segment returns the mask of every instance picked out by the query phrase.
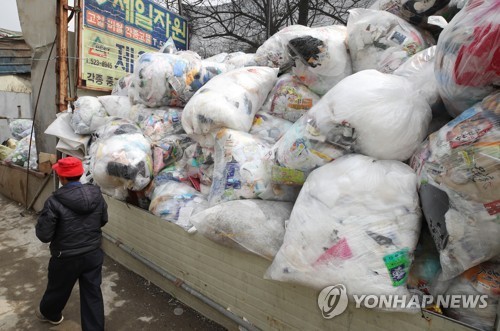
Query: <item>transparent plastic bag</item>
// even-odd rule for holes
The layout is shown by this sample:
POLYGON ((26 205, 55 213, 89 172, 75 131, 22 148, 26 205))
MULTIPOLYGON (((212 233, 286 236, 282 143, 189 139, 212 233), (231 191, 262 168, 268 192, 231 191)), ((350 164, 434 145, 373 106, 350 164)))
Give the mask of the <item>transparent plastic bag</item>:
POLYGON ((446 293, 449 295, 462 295, 468 297, 486 294, 488 296, 484 300, 487 306, 481 307, 483 299, 478 302, 478 306, 471 308, 467 307, 459 308, 449 308, 444 310, 445 315, 452 318, 481 330, 488 331, 493 330, 498 306, 500 298, 500 263, 485 262, 468 270, 452 281, 446 293))
POLYGON ((295 122, 319 101, 320 97, 306 86, 297 78, 293 75, 289 74, 285 74, 280 77, 270 93, 260 111, 266 112, 274 116, 293 122, 295 122))
POLYGON ((487 0, 483 1, 470 1, 451 21, 442 32, 437 43, 435 67, 435 73, 438 83, 439 91, 449 113, 455 117, 496 90, 500 84, 500 49, 497 44, 500 37, 500 25, 498 21, 498 2, 494 0, 487 0))
POLYGON ((351 59, 346 46, 346 36, 347 30, 345 26, 335 25, 330 26, 311 28, 310 32, 306 35, 291 39, 288 44, 288 50, 295 62, 292 68, 293 74, 305 85, 311 90, 319 95, 323 95, 341 80, 352 73, 351 59))
POLYGON ((27 168, 34 170, 38 170, 38 157, 35 140, 35 134, 29 135, 19 140, 14 150, 4 159, 7 164, 14 164, 22 167, 27 168), (30 136, 31 138, 31 152, 30 149, 30 136))
POLYGON ((74 131, 78 134, 90 134, 96 131, 98 128, 106 123, 106 117, 107 115, 105 110, 98 98, 89 96, 84 96, 77 99, 74 104, 75 108, 71 119, 70 124, 74 131))
POLYGON ((192 227, 190 220, 191 216, 195 215, 209 207, 206 199, 203 195, 187 184, 174 181, 168 181, 156 187, 155 188, 152 197, 149 209, 153 214, 160 217, 181 227, 187 231, 192 227))
POLYGON ((313 171, 308 177, 295 204, 287 226, 283 244, 265 275, 266 279, 299 283, 312 288, 319 289, 335 284, 344 284, 349 295, 397 295, 409 297, 406 283, 414 251, 418 241, 421 223, 418 196, 416 189, 416 175, 410 167, 398 161, 386 160, 379 161, 367 156, 353 154, 345 156, 313 171))
POLYGON ((129 116, 132 121, 138 124, 146 138, 147 138, 152 142, 157 142, 173 134, 180 134, 184 133, 181 121, 182 113, 182 109, 180 108, 167 107, 155 108, 149 108, 139 104, 133 106, 129 116))
POLYGON ((190 51, 182 51, 174 54, 159 53, 144 53, 139 58, 136 65, 129 88, 129 95, 134 103, 140 103, 150 107, 170 106, 173 107, 182 107, 187 103, 194 93, 215 75, 218 74, 210 70, 206 70, 199 55, 190 51))
POLYGON ((111 95, 122 96, 127 96, 128 98, 128 91, 130 83, 132 79, 132 74, 126 74, 128 75, 122 77, 117 81, 113 87, 111 94, 111 95))
POLYGON ((255 59, 255 53, 234 52, 229 54, 228 55, 223 62, 228 65, 229 68, 233 68, 233 69, 237 68, 253 66, 257 66, 257 63, 255 59))
POLYGON ((215 242, 228 247, 240 249, 254 253, 267 259, 272 260, 281 246, 285 232, 285 222, 289 218, 293 205, 292 203, 271 201, 253 200, 237 200, 222 203, 205 210, 191 217, 190 221, 202 235, 215 242))
POLYGON ((219 203, 225 201, 241 199, 256 199, 260 193, 264 192, 268 184, 269 179, 266 173, 266 169, 263 159, 271 147, 269 144, 247 133, 228 129, 221 129, 216 135, 213 181, 209 197, 209 201, 211 206, 219 203))
POLYGON ((248 132, 251 127, 255 114, 262 106, 268 94, 277 80, 277 70, 266 67, 244 67, 227 72, 212 79, 195 94, 184 108, 182 122, 184 130, 189 134, 206 134, 217 130, 222 127, 248 132))
POLYGON ((385 73, 391 73, 395 70, 410 57, 418 52, 431 46, 434 42, 431 37, 423 35, 418 29, 399 17, 386 11, 357 8, 349 10, 349 16, 347 24, 347 31, 348 35, 347 39, 351 57, 353 72, 357 72, 367 69, 375 69, 385 73))
POLYGON ((289 41, 294 38, 306 35, 311 32, 311 28, 301 25, 290 25, 280 30, 264 42, 256 51, 255 58, 257 65, 262 66, 267 66, 273 68, 279 68, 282 73, 286 71, 293 65, 293 60, 288 51, 287 46, 289 41))
POLYGON ((406 77, 414 84, 415 90, 425 98, 434 112, 438 112, 442 107, 442 101, 439 92, 436 79, 434 73, 434 66, 436 50, 436 46, 432 46, 419 52, 412 56, 397 69, 394 72, 395 75, 406 77))
POLYGON ((500 120, 499 115, 500 93, 497 92, 463 113, 438 131, 430 135, 413 156, 411 164, 419 176, 419 191, 421 196, 423 211, 437 247, 440 253, 440 260, 443 271, 440 278, 444 280, 452 279, 471 267, 488 260, 500 254, 500 236, 499 211, 500 192, 497 188, 500 184, 500 163, 498 159, 500 144, 500 120))
POLYGON ((131 110, 132 105, 129 98, 126 96, 109 95, 103 96, 97 98, 100 102, 109 116, 124 118, 129 118, 129 114, 131 110))
MULTIPOLYGON (((102 134, 91 146, 89 154, 91 156, 90 169, 94 182, 105 192, 120 200, 124 200, 127 195, 127 189, 134 191, 141 191, 149 184, 153 174, 153 166, 150 143, 141 133, 122 133, 124 134, 110 135, 102 134)), ((114 130, 108 130, 102 129, 103 132, 111 133, 114 130)))
POLYGON ((31 131, 33 126, 33 122, 32 120, 24 119, 14 119, 9 122, 9 128, 12 135, 16 140, 20 140, 27 136, 31 135, 31 131))
POLYGON ((249 133, 252 135, 264 140, 269 143, 274 144, 292 125, 292 123, 286 120, 276 117, 261 111, 256 114, 251 128, 249 133))
POLYGON ((153 170, 155 176, 164 168, 174 163, 182 158, 184 154, 185 149, 192 144, 192 140, 188 136, 184 134, 178 135, 169 135, 153 144, 153 170))

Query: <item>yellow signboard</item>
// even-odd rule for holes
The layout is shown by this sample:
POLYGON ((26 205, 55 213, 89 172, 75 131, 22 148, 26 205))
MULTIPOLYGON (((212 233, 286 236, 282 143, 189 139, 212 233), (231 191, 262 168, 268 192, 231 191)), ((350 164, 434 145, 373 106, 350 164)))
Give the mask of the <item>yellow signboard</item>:
POLYGON ((156 3, 155 0, 83 0, 83 13, 80 18, 80 55, 79 86, 85 88, 110 91, 117 80, 132 72, 138 57, 145 52, 154 52, 161 48, 170 37, 178 50, 186 50, 188 45, 188 31, 186 19, 170 11, 156 3))
POLYGON ((82 37, 81 78, 81 86, 92 89, 103 90, 111 90, 117 80, 133 72, 137 59, 142 53, 147 52, 158 51, 154 48, 145 46, 138 43, 134 43, 129 40, 87 28, 83 30, 82 37))

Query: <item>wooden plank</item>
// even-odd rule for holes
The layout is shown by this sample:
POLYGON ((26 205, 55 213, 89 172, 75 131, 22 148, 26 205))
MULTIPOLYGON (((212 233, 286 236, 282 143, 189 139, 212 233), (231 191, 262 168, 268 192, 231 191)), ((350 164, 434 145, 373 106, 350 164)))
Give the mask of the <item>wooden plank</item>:
POLYGON ((324 319, 317 307, 318 290, 296 285, 266 280, 262 278, 270 262, 254 255, 227 248, 212 242, 198 234, 191 235, 175 225, 164 221, 145 211, 116 200, 106 197, 109 207, 110 221, 103 231, 134 249, 138 253, 182 280, 189 285, 239 316, 247 318, 251 323, 264 330, 358 330, 362 329, 377 330, 397 329, 413 331, 424 330, 470 330, 466 327, 437 316, 432 316, 426 319, 417 314, 382 312, 363 308, 357 309, 351 304, 346 312, 330 320, 324 319))
MULTIPOLYGON (((30 170, 28 175, 29 179, 27 179, 27 170, 21 167, 9 165, 0 162, 0 193, 12 200, 25 205, 26 197, 26 191, 27 189, 28 204, 33 200, 34 196, 42 186, 47 175, 30 170), (26 187, 27 181, 28 183, 28 187, 26 187)), ((45 200, 49 197, 53 190, 53 183, 50 179, 43 189, 42 192, 33 205, 33 209, 36 211, 40 211, 43 207, 45 200)))

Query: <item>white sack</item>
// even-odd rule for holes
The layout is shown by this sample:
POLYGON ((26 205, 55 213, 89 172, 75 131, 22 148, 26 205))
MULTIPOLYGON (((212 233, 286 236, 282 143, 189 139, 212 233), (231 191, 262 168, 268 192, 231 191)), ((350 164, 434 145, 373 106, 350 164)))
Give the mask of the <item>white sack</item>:
POLYGON ((76 134, 90 134, 96 131, 96 129, 106 123, 106 112, 104 108, 98 99, 99 98, 88 96, 79 97, 74 103, 75 109, 70 123, 76 134))
POLYGON ((248 132, 252 124, 255 114, 261 107, 277 79, 277 70, 266 67, 245 67, 230 71, 213 78, 199 90, 195 94, 184 108, 182 122, 184 130, 189 134, 205 134, 223 127, 248 132))
POLYGON ((358 8, 349 10, 349 16, 347 24, 347 31, 348 35, 347 39, 352 61, 353 72, 357 72, 368 69, 375 69, 385 73, 391 73, 410 57, 420 51, 431 46, 432 40, 427 40, 425 36, 409 23, 395 15, 385 11, 358 8))
POLYGON ((283 244, 266 274, 265 278, 298 283, 317 289, 321 289, 332 284, 344 284, 349 295, 409 295, 406 284, 413 253, 418 240, 420 228, 420 213, 415 174, 411 168, 398 161, 378 161, 370 157, 359 155, 348 155, 313 171, 307 179, 294 206, 286 231, 283 244))
POLYGON ((320 97, 306 86, 296 77, 290 74, 285 74, 280 76, 276 84, 271 91, 260 111, 266 112, 274 116, 293 122, 295 122, 319 101, 320 97))
POLYGON ((100 101, 106 112, 110 116, 124 118, 129 118, 129 115, 132 105, 129 98, 126 96, 110 95, 106 95, 108 96, 103 96, 96 98, 100 101))
POLYGON ((254 136, 264 140, 269 143, 274 144, 292 125, 292 123, 286 120, 281 118, 275 117, 267 113, 261 111, 256 114, 251 128, 249 133, 254 136))
POLYGON ((192 215, 195 215, 208 207, 208 204, 204 196, 189 185, 175 181, 168 181, 156 187, 155 188, 152 197, 149 209, 153 214, 160 217, 181 227, 186 230, 190 229, 193 226, 189 220, 192 215))
POLYGON ((256 200, 238 200, 225 202, 205 210, 190 218, 190 220, 199 232, 209 239, 220 244, 233 248, 239 248, 253 253, 263 257, 269 260, 273 259, 282 244, 285 231, 285 222, 289 218, 293 205, 293 203, 256 200))

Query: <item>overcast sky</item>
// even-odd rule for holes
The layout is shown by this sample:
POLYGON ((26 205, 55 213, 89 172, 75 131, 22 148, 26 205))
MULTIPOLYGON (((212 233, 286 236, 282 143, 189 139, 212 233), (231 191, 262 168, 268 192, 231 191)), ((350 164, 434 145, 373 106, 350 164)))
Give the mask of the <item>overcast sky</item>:
POLYGON ((21 31, 17 10, 16 0, 2 0, 2 8, 0 11, 0 27, 3 28, 16 31, 21 31))

